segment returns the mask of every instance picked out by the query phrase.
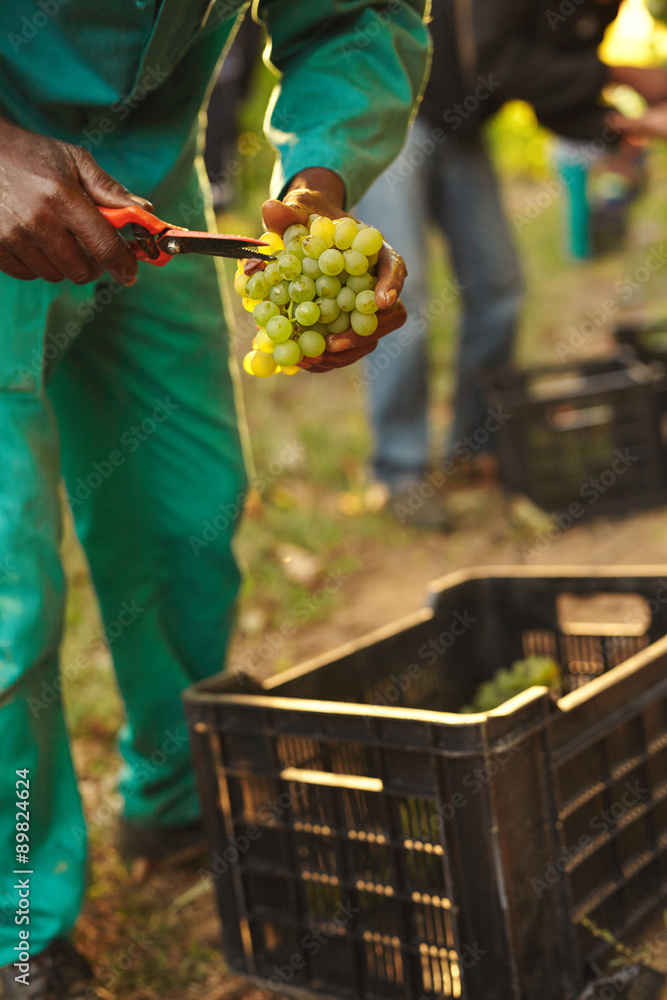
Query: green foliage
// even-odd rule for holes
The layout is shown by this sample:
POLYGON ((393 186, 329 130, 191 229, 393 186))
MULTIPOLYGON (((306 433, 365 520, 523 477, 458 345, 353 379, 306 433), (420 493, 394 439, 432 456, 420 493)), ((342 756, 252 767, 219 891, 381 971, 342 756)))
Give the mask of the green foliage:
POLYGON ((515 101, 505 105, 489 124, 487 133, 495 161, 502 173, 510 177, 525 177, 542 180, 550 175, 550 157, 551 135, 547 130, 540 126, 530 105, 523 102, 515 101))
POLYGON ((667 4, 666 0, 648 0, 647 4, 647 8, 652 17, 657 20, 667 24, 667 4))

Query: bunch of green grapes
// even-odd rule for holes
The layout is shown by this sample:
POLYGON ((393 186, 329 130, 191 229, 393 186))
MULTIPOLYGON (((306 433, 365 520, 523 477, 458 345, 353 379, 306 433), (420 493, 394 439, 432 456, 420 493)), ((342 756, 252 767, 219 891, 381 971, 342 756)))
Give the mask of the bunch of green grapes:
POLYGON ((509 669, 501 669, 496 672, 491 680, 481 683, 475 692, 472 704, 465 706, 460 710, 464 713, 485 712, 497 707, 522 692, 534 686, 546 686, 556 693, 560 693, 562 685, 562 668, 552 657, 532 655, 522 660, 514 661, 509 669))
POLYGON ((311 214, 306 225, 289 226, 282 239, 274 233, 266 233, 260 238, 268 244, 266 252, 275 255, 275 260, 267 262, 239 261, 234 283, 235 290, 242 297, 244 308, 252 314, 258 328, 251 351, 244 358, 243 367, 247 373, 260 377, 267 377, 277 372, 293 374, 300 370, 298 364, 303 358, 318 359, 325 352, 327 334, 352 331, 361 336, 371 336, 377 328, 375 290, 377 279, 373 272, 383 240, 382 234, 376 229, 347 217, 335 220, 311 214))

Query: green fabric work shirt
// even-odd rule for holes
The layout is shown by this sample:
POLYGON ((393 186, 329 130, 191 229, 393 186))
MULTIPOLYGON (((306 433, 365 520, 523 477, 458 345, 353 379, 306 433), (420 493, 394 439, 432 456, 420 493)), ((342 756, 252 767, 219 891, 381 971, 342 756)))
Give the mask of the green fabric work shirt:
MULTIPOLYGON (((197 146, 198 115, 222 52, 229 45, 240 17, 249 5, 244 0, 14 0, 0 4, 0 113, 25 128, 86 147, 106 170, 136 193, 151 197, 157 206, 179 191, 191 169, 197 146)), ((266 25, 270 41, 267 57, 282 77, 267 114, 266 134, 279 153, 271 189, 277 197, 288 180, 305 167, 324 166, 336 171, 346 184, 348 206, 353 204, 400 150, 413 106, 420 92, 427 62, 428 36, 424 21, 428 0, 255 0, 252 14, 266 25)))

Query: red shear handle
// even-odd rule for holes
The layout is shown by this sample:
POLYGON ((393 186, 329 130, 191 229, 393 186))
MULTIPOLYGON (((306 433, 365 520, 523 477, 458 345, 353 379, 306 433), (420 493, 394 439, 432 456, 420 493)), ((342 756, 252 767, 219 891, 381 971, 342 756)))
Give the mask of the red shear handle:
POLYGON ((131 223, 138 223, 148 230, 153 235, 157 235, 167 228, 175 228, 138 206, 129 206, 121 208, 110 208, 97 206, 100 212, 117 230, 131 223))
MULTIPOLYGON (((166 229, 179 228, 174 227, 138 206, 129 206, 121 208, 110 208, 97 206, 100 212, 114 228, 120 229, 129 224, 136 223, 144 227, 153 236, 161 234, 166 229)), ((150 258, 136 241, 128 241, 128 245, 136 259, 158 266, 164 266, 172 259, 170 255, 161 251, 157 258, 150 258)))

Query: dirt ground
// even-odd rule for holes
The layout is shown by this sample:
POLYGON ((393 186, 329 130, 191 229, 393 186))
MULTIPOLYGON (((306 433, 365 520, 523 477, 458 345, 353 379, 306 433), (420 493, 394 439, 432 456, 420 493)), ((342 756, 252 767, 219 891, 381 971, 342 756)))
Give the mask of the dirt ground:
MULTIPOLYGON (((522 500, 509 498, 498 488, 457 491, 450 505, 459 511, 459 528, 454 536, 444 538, 430 533, 411 533, 410 541, 397 552, 369 542, 359 557, 364 569, 356 571, 344 584, 344 603, 323 620, 304 625, 294 637, 286 640, 273 658, 267 657, 259 673, 272 674, 277 662, 286 659, 297 663, 331 650, 424 606, 428 584, 454 570, 484 566, 527 565, 524 548, 531 549, 530 565, 589 566, 612 565, 663 566, 667 574, 667 514, 663 509, 644 512, 620 519, 603 518, 575 526, 548 544, 544 552, 535 551, 535 537, 542 545, 542 531, 552 524, 522 500), (530 521, 536 514, 537 524, 530 521)), ((229 658, 232 667, 242 668, 248 654, 257 644, 257 639, 237 635, 229 658)))

